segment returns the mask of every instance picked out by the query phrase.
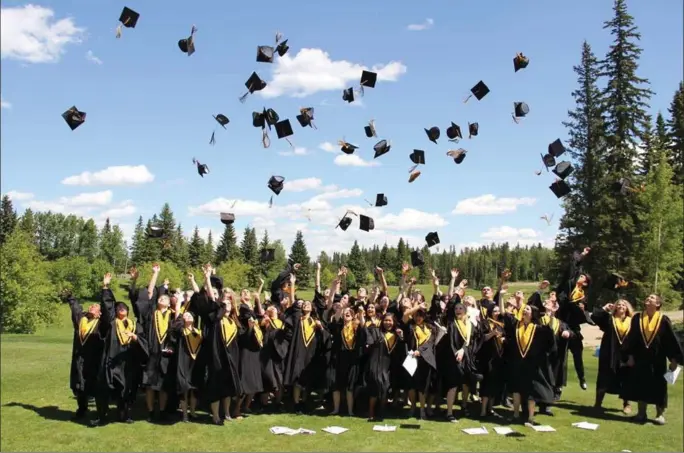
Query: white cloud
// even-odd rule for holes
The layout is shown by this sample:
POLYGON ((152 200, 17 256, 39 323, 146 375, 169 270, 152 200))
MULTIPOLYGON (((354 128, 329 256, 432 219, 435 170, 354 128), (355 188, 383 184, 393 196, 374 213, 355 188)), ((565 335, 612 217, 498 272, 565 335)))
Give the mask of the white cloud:
POLYGON ((103 63, 101 59, 95 56, 91 50, 88 50, 85 56, 86 60, 98 65, 102 65, 103 63))
POLYGON ((536 203, 536 199, 532 198, 498 198, 491 194, 486 194, 478 197, 461 200, 457 204, 452 213, 458 215, 485 215, 508 214, 516 211, 519 206, 531 206, 536 203))
POLYGON ((480 237, 484 239, 490 239, 503 242, 519 239, 533 239, 539 236, 538 232, 531 228, 523 228, 519 229, 507 226, 503 226, 499 227, 493 227, 482 233, 481 233, 480 237))
POLYGON ((355 154, 342 154, 335 157, 334 162, 336 165, 341 166, 369 167, 379 166, 381 164, 376 161, 366 161, 359 156, 355 154))
POLYGON ((8 58, 31 63, 44 63, 57 62, 70 44, 80 43, 85 30, 77 26, 72 18, 54 20, 55 12, 48 8, 30 4, 25 6, 4 8, 0 9, 0 31, 1 38, 0 53, 2 59, 8 58))
POLYGON ((134 205, 132 200, 127 200, 122 202, 118 205, 114 207, 105 210, 98 214, 98 218, 103 219, 109 218, 113 221, 117 219, 125 218, 133 215, 138 211, 134 205))
POLYGON ((0 107, 3 109, 10 109, 12 108, 12 104, 4 99, 4 98, 0 96, 0 107))
POLYGON ((295 147, 293 151, 282 151, 278 152, 279 155, 284 156, 301 156, 309 154, 307 149, 303 147, 295 147))
POLYGON ((322 180, 314 177, 298 179, 288 181, 287 179, 285 182, 284 188, 283 190, 287 192, 302 192, 310 190, 318 189, 322 187, 322 180))
POLYGON ((375 219, 375 224, 377 228, 381 229, 401 231, 412 230, 422 230, 443 227, 449 224, 441 215, 423 212, 412 208, 405 208, 398 214, 387 214, 375 219))
POLYGON ((319 145, 319 149, 323 150, 324 151, 333 153, 337 151, 338 149, 333 143, 329 142, 324 142, 320 144, 319 145))
POLYGON ((216 198, 198 206, 189 208, 189 215, 217 215, 223 212, 231 212, 238 216, 268 216, 269 208, 268 202, 262 202, 247 200, 232 200, 224 198, 216 198))
POLYGON ((430 18, 427 18, 423 23, 417 24, 411 24, 407 26, 407 30, 412 31, 423 31, 431 28, 434 24, 434 20, 430 18))
MULTIPOLYGON (((362 65, 344 60, 333 61, 328 53, 320 49, 303 48, 294 57, 287 54, 274 61, 273 77, 265 89, 259 92, 264 98, 273 98, 284 95, 295 97, 305 97, 321 91, 342 90, 352 84, 358 84, 362 70, 370 68, 362 65)), ((378 74, 378 81, 393 82, 406 72, 406 66, 399 62, 393 61, 386 64, 378 64, 369 69, 378 74)))
POLYGON ((33 193, 23 192, 14 191, 10 191, 5 194, 13 201, 18 202, 30 200, 34 198, 34 194, 33 193))
POLYGON ((70 176, 62 180, 62 184, 74 186, 101 186, 106 185, 111 186, 134 185, 140 185, 154 181, 154 175, 149 171, 145 165, 139 165, 137 166, 112 166, 100 171, 94 172, 85 171, 79 175, 70 176))
POLYGON ((112 191, 108 190, 107 191, 84 193, 71 197, 61 197, 59 200, 60 203, 72 206, 92 207, 97 206, 105 206, 111 203, 113 196, 112 191))
POLYGON ((93 217, 93 211, 110 205, 113 195, 111 191, 103 191, 101 192, 84 193, 71 197, 61 197, 56 200, 48 201, 36 200, 31 198, 26 201, 22 202, 22 205, 35 211, 51 211, 56 213, 69 214, 88 217, 93 217))

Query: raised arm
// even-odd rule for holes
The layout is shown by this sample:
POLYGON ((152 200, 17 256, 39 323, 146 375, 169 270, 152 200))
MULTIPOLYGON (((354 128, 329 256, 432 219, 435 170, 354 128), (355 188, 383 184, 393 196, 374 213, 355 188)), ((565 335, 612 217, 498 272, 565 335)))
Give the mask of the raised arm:
POLYGON ((439 298, 442 294, 439 287, 440 281, 438 277, 437 277, 434 269, 430 271, 431 273, 432 282, 433 288, 433 296, 438 296, 439 298))
POLYGON ((193 273, 189 273, 188 276, 188 280, 191 286, 194 293, 199 293, 200 289, 199 286, 196 281, 193 273))
POLYGON ((129 270, 130 281, 129 290, 129 300, 132 305, 137 301, 138 295, 137 281, 139 274, 138 269, 134 266, 129 270))
POLYGON ((111 278, 112 278, 111 273, 106 273, 103 278, 103 282, 101 299, 101 318, 107 321, 107 323, 112 321, 116 315, 115 311, 114 306, 116 302, 113 294, 110 288, 111 278))
POLYGON ((341 283, 341 277, 345 271, 344 266, 338 270, 338 275, 336 279, 332 280, 330 285, 329 292, 326 302, 326 308, 329 309, 332 307, 334 301, 335 295, 339 292, 341 283))
POLYGON ((259 316, 264 316, 265 312, 262 305, 261 300, 261 293, 263 289, 264 284, 264 280, 260 277, 260 285, 257 292, 254 295, 254 299, 255 313, 259 316))
POLYGON ((319 293, 321 292, 321 283, 320 279, 321 267, 320 261, 316 263, 315 284, 315 291, 319 293))
POLYGON ((148 284, 147 290, 149 299, 152 300, 160 270, 160 268, 159 264, 154 264, 153 269, 152 275, 148 284))
POLYGON ((290 284, 289 289, 290 294, 289 294, 291 302, 294 303, 295 301, 295 287, 296 277, 294 273, 291 273, 289 277, 290 284))
POLYGON ((389 297, 389 289, 384 272, 384 269, 376 266, 376 270, 380 280, 381 288, 382 293, 389 297))
POLYGON ((451 277, 450 283, 449 286, 449 298, 453 297, 455 289, 455 283, 457 278, 459 274, 459 270, 455 268, 452 268, 450 273, 451 277))
POLYGON ((69 293, 63 295, 66 299, 70 306, 72 323, 75 329, 79 328, 79 323, 84 313, 82 306, 76 298, 69 292, 69 293))
POLYGON ((206 297, 210 300, 214 302, 218 302, 218 300, 214 297, 212 285, 211 284, 212 268, 210 264, 206 264, 203 268, 205 280, 204 278, 204 286, 206 297))

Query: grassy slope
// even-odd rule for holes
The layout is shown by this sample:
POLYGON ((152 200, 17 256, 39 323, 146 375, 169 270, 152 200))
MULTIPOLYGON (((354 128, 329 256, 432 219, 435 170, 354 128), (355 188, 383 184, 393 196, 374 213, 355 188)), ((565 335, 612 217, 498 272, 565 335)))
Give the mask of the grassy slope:
MULTIPOLYGON (((5 451, 263 451, 549 451, 681 451, 683 439, 682 426, 682 380, 674 387, 670 387, 670 407, 667 426, 662 427, 633 425, 624 421, 618 410, 622 405, 615 397, 606 398, 607 412, 603 419, 594 418, 585 411, 593 402, 593 389, 583 392, 579 387, 571 367, 569 386, 553 418, 539 417, 540 421, 547 422, 557 429, 557 433, 535 433, 524 427, 513 427, 525 437, 507 438, 492 433, 486 437, 465 435, 460 429, 480 426, 479 422, 463 420, 457 425, 433 421, 422 422, 420 431, 400 430, 394 433, 375 433, 365 420, 331 417, 280 415, 260 415, 219 427, 203 424, 157 426, 141 421, 131 425, 114 424, 95 430, 68 421, 75 407, 68 385, 69 365, 72 335, 66 307, 62 307, 59 324, 32 336, 6 335, 2 337, 1 404, 1 448, 5 451), (319 431, 315 436, 275 437, 267 429, 274 425, 309 428, 319 431), (582 431, 570 426, 573 421, 595 421, 601 425, 597 432, 582 431), (338 437, 319 432, 322 427, 339 424, 351 430, 338 437)), ((585 359, 589 384, 595 382, 596 360, 588 350, 585 359)), ((532 285, 512 284, 510 290, 523 289, 530 292, 532 285)), ((388 424, 404 424, 404 420, 387 420, 388 424)), ((144 412, 138 412, 137 419, 144 418, 144 412)))

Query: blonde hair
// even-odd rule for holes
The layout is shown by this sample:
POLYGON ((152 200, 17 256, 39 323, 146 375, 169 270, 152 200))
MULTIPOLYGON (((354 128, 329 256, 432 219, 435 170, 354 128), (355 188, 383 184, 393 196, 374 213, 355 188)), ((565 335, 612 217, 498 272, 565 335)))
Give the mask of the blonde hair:
POLYGON ((619 302, 625 304, 626 308, 626 316, 631 317, 633 317, 634 313, 634 309, 630 302, 624 299, 618 299, 615 303, 616 306, 619 302))
POLYGON ((473 296, 469 295, 468 295, 464 297, 463 300, 464 305, 471 306, 476 306, 476 300, 473 296))

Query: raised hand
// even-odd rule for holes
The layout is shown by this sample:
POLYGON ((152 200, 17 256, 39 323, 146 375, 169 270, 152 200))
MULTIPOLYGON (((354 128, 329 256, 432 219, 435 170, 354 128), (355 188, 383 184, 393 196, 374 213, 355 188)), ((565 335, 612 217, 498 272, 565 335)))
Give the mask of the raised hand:
POLYGON ((568 339, 570 336, 570 332, 568 331, 563 331, 561 335, 563 339, 568 339))
POLYGON ((103 280, 103 285, 108 287, 111 282, 112 276, 109 272, 105 274, 103 280))
POLYGON ((402 274, 404 274, 408 273, 409 269, 409 264, 405 262, 406 263, 402 263, 402 268, 401 266, 402 272, 402 274))
POLYGON ((155 274, 159 274, 160 270, 160 265, 158 263, 154 263, 152 269, 153 273, 155 274))
POLYGON ((300 263, 296 263, 295 265, 294 263, 293 269, 296 271, 300 269, 301 265, 300 263))
POLYGON ((585 247, 583 250, 582 255, 585 256, 589 254, 591 250, 591 248, 589 247, 585 247))
POLYGON ((138 269, 134 266, 130 268, 129 273, 130 278, 133 280, 137 279, 139 275, 139 273, 138 269))
POLYGON ((459 284, 459 287, 464 289, 466 288, 468 284, 468 280, 467 279, 463 279, 459 284))
POLYGON ((511 277, 512 274, 510 270, 509 269, 505 269, 502 274, 502 279, 505 280, 506 280, 511 277))
POLYGON ((316 265, 318 271, 320 271, 321 267, 321 263, 319 262, 317 262, 316 265))
POLYGON ((294 274, 290 274, 289 280, 292 286, 296 281, 296 276, 294 274))
POLYGON ((457 278, 459 274, 459 270, 455 268, 452 268, 450 272, 453 279, 455 279, 457 278))
POLYGON ((381 275, 381 274, 385 273, 384 272, 383 268, 375 266, 377 267, 375 269, 377 273, 381 275))
POLYGON ((195 281, 195 278, 193 273, 189 273, 187 276, 188 279, 191 283, 195 281))
POLYGON ((170 280, 167 278, 163 281, 163 285, 168 285, 170 284, 170 280))
POLYGON ((264 283, 265 283, 263 279, 264 278, 259 277, 259 282, 260 286, 262 286, 263 288, 264 283))

